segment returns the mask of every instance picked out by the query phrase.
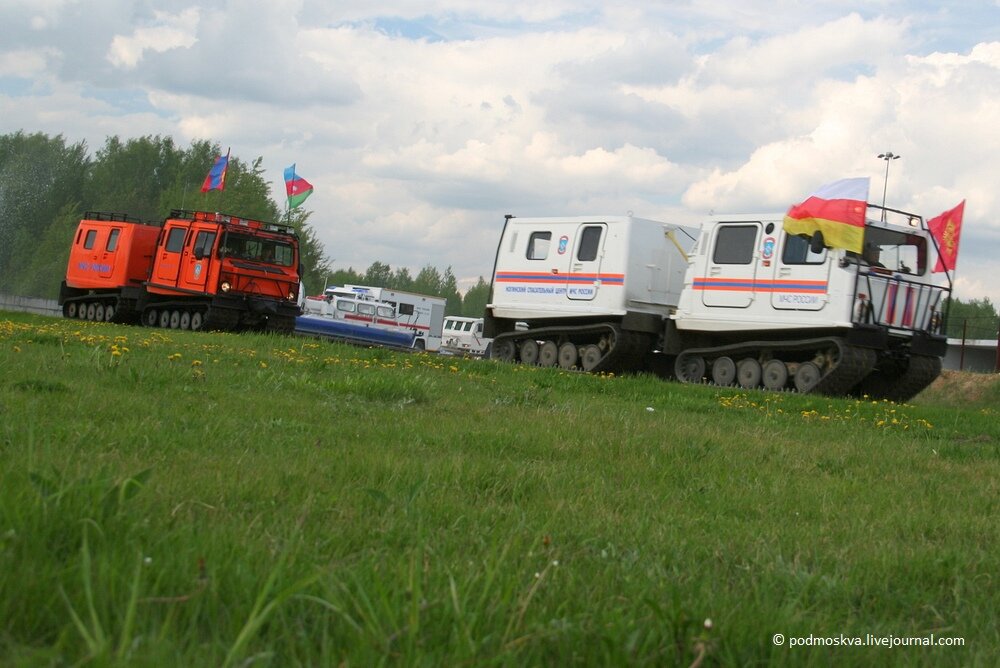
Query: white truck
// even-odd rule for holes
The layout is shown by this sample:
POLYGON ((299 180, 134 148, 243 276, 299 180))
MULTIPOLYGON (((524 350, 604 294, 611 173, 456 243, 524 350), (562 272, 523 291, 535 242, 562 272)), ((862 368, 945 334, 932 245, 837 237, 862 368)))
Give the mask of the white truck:
POLYGON ((484 322, 483 318, 477 318, 457 316, 449 316, 444 319, 442 339, 443 343, 439 352, 443 354, 458 355, 478 357, 488 356, 492 340, 483 336, 483 330, 484 322))
POLYGON ((321 296, 306 297, 302 314, 296 323, 296 330, 302 333, 339 338, 359 343, 370 343, 437 352, 441 345, 446 300, 442 298, 371 286, 346 285, 338 287, 328 287, 321 296))
POLYGON ((697 229, 631 217, 506 218, 497 253, 483 334, 494 339, 491 356, 500 360, 597 372, 655 371, 681 380, 777 390, 788 388, 832 395, 855 393, 902 401, 915 395, 938 376, 947 341, 942 334, 943 313, 951 287, 951 275, 931 274, 938 248, 920 216, 868 204, 886 215, 865 221, 865 246, 881 253, 882 267, 846 250, 826 247, 821 233, 808 237, 784 234, 782 213, 714 216, 697 229), (527 331, 516 330, 518 320, 528 323, 527 331))

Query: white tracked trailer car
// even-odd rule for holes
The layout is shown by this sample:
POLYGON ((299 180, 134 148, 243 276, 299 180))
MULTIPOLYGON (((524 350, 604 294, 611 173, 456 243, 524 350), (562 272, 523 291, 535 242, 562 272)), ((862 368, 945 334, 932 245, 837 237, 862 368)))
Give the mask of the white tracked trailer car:
POLYGON ((943 313, 951 288, 951 275, 931 273, 937 257, 936 245, 921 216, 870 205, 883 216, 866 221, 864 254, 825 247, 821 233, 808 237, 784 234, 781 214, 716 216, 697 229, 631 217, 507 218, 500 240, 483 334, 493 338, 492 358, 513 362, 594 372, 665 371, 681 381, 838 395, 853 394, 903 401, 915 395, 938 376, 946 344, 943 313), (514 327, 517 321, 529 324, 526 331, 514 327))

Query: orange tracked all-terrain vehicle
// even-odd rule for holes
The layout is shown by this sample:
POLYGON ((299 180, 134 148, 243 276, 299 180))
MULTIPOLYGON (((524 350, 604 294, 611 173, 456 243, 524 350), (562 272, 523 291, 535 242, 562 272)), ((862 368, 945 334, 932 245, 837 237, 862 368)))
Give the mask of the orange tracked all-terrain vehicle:
POLYGON ((212 212, 175 210, 160 224, 145 223, 121 213, 88 212, 77 228, 59 300, 65 317, 89 320, 140 323, 148 326, 191 330, 210 329, 224 330, 257 329, 280 332, 292 332, 299 312, 300 266, 298 238, 289 227, 212 212))

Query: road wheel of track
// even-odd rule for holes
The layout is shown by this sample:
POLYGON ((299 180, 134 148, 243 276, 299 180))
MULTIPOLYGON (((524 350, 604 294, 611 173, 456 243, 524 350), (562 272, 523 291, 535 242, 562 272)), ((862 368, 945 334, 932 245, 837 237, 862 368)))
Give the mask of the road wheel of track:
POLYGON ((86 311, 86 319, 92 321, 96 320, 96 311, 97 305, 94 303, 88 303, 86 311))
POLYGON ((818 383, 822 375, 818 366, 812 362, 806 362, 799 365, 794 376, 794 383, 797 390, 802 393, 807 393, 818 383))
POLYGON ((539 347, 536 341, 532 339, 527 339, 520 344, 520 350, 519 350, 521 362, 527 365, 533 365, 537 363, 539 355, 539 347))
POLYGON ((579 355, 576 345, 570 342, 566 342, 561 345, 558 350, 558 364, 563 369, 570 370, 576 366, 579 355))
POLYGON ((64 310, 64 317, 72 319, 77 317, 77 305, 75 302, 71 302, 66 304, 64 310))
POLYGON ((194 311, 190 317, 190 329, 193 331, 199 331, 202 329, 204 322, 203 314, 199 311, 194 311))
POLYGON ((186 330, 190 329, 191 321, 191 315, 189 311, 185 311, 180 314, 179 329, 186 330))
POLYGON ((762 376, 762 369, 760 364, 756 359, 748 358, 740 361, 737 365, 737 378, 740 386, 745 389, 753 389, 759 386, 762 376))
POLYGON ((180 312, 177 310, 173 310, 169 312, 168 320, 168 324, 169 328, 174 329, 178 329, 180 322, 180 312))
POLYGON ((169 328, 170 324, 170 310, 164 310, 159 313, 158 327, 165 329, 169 328))
POLYGON ((557 344, 552 341, 545 341, 541 346, 539 352, 539 365, 545 367, 551 367, 555 366, 558 360, 558 354, 559 350, 557 344))
POLYGON ((95 321, 102 322, 105 320, 105 308, 103 304, 98 303, 95 307, 94 318, 95 321))
POLYGON ((513 341, 507 340, 499 342, 494 342, 491 354, 492 359, 504 362, 514 362, 516 357, 516 347, 513 341))
POLYGON ((766 389, 774 391, 783 389, 786 385, 788 380, 788 371, 785 363, 780 360, 772 359, 765 363, 762 368, 763 376, 763 384, 766 389))
POLYGON ((603 354, 599 346, 593 344, 585 346, 581 351, 580 354, 582 368, 586 371, 591 371, 595 369, 601 361, 603 354))
POLYGON ((678 380, 685 383, 701 383, 705 374, 705 359, 699 355, 692 355, 680 354, 675 361, 675 375, 678 380))
POLYGON ((115 306, 111 305, 105 306, 104 319, 107 323, 108 322, 112 321, 115 315, 116 310, 115 306))
POLYGON ((729 356, 724 356, 715 360, 712 365, 712 379, 715 384, 721 386, 728 386, 732 385, 736 377, 736 364, 729 356))

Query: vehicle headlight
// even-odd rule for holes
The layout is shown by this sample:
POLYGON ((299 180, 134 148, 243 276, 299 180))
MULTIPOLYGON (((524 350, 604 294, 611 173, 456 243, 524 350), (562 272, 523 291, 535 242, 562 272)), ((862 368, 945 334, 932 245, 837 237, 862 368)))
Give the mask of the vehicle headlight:
POLYGON ((220 289, 224 292, 228 292, 230 291, 232 286, 231 285, 229 281, 223 281, 220 285, 220 289))
POLYGON ((290 290, 288 294, 288 300, 291 301, 295 301, 296 299, 296 294, 294 290, 290 290))

